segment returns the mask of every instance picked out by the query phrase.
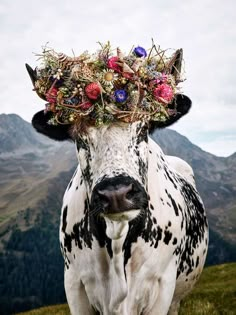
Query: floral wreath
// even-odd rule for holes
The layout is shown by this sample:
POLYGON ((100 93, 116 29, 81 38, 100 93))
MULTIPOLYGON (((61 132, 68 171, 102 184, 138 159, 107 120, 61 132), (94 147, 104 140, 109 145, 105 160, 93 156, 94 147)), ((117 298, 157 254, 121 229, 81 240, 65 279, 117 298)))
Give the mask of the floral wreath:
POLYGON ((101 47, 96 53, 91 55, 87 51, 77 57, 69 57, 62 53, 58 53, 44 46, 42 54, 38 55, 43 65, 33 70, 27 65, 27 69, 30 73, 28 66, 34 73, 34 89, 40 97, 47 101, 45 112, 52 112, 52 117, 49 122, 53 125, 66 124, 73 124, 82 120, 87 120, 90 124, 98 126, 116 121, 121 121, 129 123, 140 120, 166 121, 169 117, 177 114, 174 99, 178 91, 177 84, 182 81, 180 72, 181 60, 176 68, 176 59, 182 59, 182 49, 178 50, 170 57, 166 57, 165 52, 154 44, 148 52, 141 46, 134 47, 126 57, 119 48, 113 51, 109 42, 103 45, 99 43, 101 47))

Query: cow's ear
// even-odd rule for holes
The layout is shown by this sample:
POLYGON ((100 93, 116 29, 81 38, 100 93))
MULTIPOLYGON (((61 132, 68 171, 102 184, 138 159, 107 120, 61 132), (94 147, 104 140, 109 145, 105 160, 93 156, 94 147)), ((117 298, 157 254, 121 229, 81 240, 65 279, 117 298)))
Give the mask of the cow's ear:
POLYGON ((70 131, 71 125, 68 124, 64 125, 52 125, 48 123, 50 119, 51 119, 53 114, 50 112, 45 113, 44 111, 41 111, 37 113, 33 116, 32 123, 33 126, 38 132, 43 134, 54 140, 62 141, 65 140, 70 140, 71 138, 70 131))
POLYGON ((168 106, 170 110, 172 109, 176 111, 176 114, 172 115, 165 121, 150 121, 150 126, 149 130, 151 134, 156 128, 162 128, 167 127, 171 125, 177 121, 183 116, 186 114, 187 114, 191 107, 192 102, 191 101, 188 97, 182 94, 177 94, 174 99, 172 103, 168 106))

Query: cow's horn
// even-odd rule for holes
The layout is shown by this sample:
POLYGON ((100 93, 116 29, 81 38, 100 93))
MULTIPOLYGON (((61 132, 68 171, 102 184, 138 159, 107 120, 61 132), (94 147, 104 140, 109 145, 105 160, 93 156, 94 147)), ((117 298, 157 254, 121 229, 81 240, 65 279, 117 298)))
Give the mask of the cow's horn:
POLYGON ((178 49, 175 53, 172 60, 171 73, 175 78, 177 80, 178 80, 180 76, 182 63, 183 55, 183 49, 181 48, 182 49, 178 49))
POLYGON ((37 75, 36 69, 34 70, 27 64, 25 64, 27 71, 33 84, 34 88, 34 89, 38 95, 41 99, 46 100, 45 95, 41 94, 35 86, 35 82, 38 80, 37 75))
POLYGON ((35 82, 37 79, 37 74, 36 70, 34 70, 26 63, 25 65, 28 73, 33 84, 33 86, 35 86, 35 82))

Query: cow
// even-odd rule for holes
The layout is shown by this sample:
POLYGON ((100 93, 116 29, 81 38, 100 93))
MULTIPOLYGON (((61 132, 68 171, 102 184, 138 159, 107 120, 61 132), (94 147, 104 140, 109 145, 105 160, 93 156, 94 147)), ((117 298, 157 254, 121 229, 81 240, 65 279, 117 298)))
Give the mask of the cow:
MULTIPOLYGON (((165 155, 150 136, 154 131, 172 125, 188 112, 191 106, 191 100, 183 94, 175 94, 173 102, 177 112, 164 120, 137 120, 130 122, 115 121, 107 125, 96 126, 88 125, 83 128, 75 124, 49 124, 54 114, 50 111, 41 111, 35 114, 32 120, 33 127, 39 132, 57 141, 73 140, 77 151, 78 166, 66 190, 63 200, 60 227, 60 243, 65 265, 64 281, 66 294, 71 313, 73 315, 177 315, 181 301, 191 290, 201 274, 205 261, 208 245, 208 225, 203 203, 197 191, 192 168, 184 161, 176 157, 165 155)), ((34 84, 38 74, 27 65, 27 69, 34 84)), ((175 69, 179 68, 179 64, 175 64, 175 69)))
POLYGON ((183 94, 177 94, 175 100, 177 107, 177 115, 164 122, 150 122, 138 121, 131 123, 118 122, 99 127, 91 126, 81 133, 67 125, 48 125, 52 113, 40 111, 33 116, 32 124, 37 131, 56 140, 64 140, 71 139, 75 142, 79 164, 66 190, 63 201, 60 228, 60 242, 65 264, 65 289, 71 315, 88 315, 92 314, 111 315, 177 315, 181 301, 192 288, 199 277, 203 268, 207 251, 208 239, 208 224, 203 204, 196 188, 191 167, 181 159, 164 155, 161 149, 149 136, 154 130, 171 125, 189 111, 191 100, 183 94))

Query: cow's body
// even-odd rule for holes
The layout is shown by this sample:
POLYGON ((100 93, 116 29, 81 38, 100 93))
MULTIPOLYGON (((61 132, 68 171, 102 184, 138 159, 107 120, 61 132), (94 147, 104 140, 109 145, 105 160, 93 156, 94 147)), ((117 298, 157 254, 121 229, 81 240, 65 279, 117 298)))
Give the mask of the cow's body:
MULTIPOLYGON (((65 261, 65 286, 68 301, 72 315, 86 315, 91 314, 112 315, 156 315, 177 314, 180 301, 191 289, 201 273, 204 263, 207 249, 208 235, 207 223, 203 206, 195 187, 192 171, 188 164, 179 159, 171 157, 165 157, 159 146, 149 139, 148 144, 148 161, 147 182, 143 181, 149 196, 148 208, 144 211, 135 210, 117 214, 106 218, 90 210, 90 199, 83 166, 83 175, 79 166, 68 187, 64 197, 61 220, 60 233, 61 246, 65 261)), ((101 173, 97 178, 102 178, 101 173)), ((91 183, 92 187, 97 183, 91 183)))
MULTIPOLYGON (((146 92, 149 87, 153 98, 152 80, 140 90, 140 82, 135 86, 133 91, 129 90, 130 96, 131 116, 123 116, 123 103, 104 105, 102 96, 93 103, 92 112, 88 111, 85 118, 79 108, 84 102, 74 108, 76 120, 72 119, 73 123, 60 123, 60 117, 67 114, 67 108, 74 105, 62 106, 60 102, 61 94, 56 92, 57 97, 47 93, 42 95, 37 86, 41 84, 38 72, 26 66, 38 95, 52 102, 46 111, 40 111, 34 115, 32 123, 37 131, 59 141, 71 139, 75 141, 78 154, 79 166, 67 188, 63 202, 60 231, 61 248, 65 261, 65 286, 67 298, 72 315, 177 315, 180 301, 191 289, 202 271, 206 255, 208 239, 208 229, 204 208, 195 186, 192 170, 186 163, 177 158, 164 156, 163 152, 147 135, 157 129, 171 125, 188 112, 191 106, 191 100, 186 96, 175 92, 169 101, 160 97, 159 102, 163 102, 161 109, 154 103, 150 110, 156 109, 153 117, 145 110, 141 116, 136 115, 136 105, 132 104, 135 93, 139 90, 139 102, 144 98, 149 96, 146 92), (106 114, 110 117, 110 123, 106 124, 106 114), (95 122, 99 122, 100 118, 104 124, 97 126, 95 122)), ((182 50, 179 50, 170 64, 169 72, 178 80, 181 68, 182 50)), ((63 84, 63 80, 55 81, 48 92, 56 83, 63 84)), ((173 91, 169 85, 168 91, 173 91)), ((84 97, 82 89, 82 103, 84 97)), ((111 100, 115 100, 112 93, 111 100)))
MULTIPOLYGON (((104 90, 97 81, 104 77, 96 74, 93 84, 89 75, 68 78, 60 72, 59 80, 55 78, 55 69, 51 69, 49 77, 27 65, 26 67, 38 95, 49 102, 45 111, 41 111, 34 115, 32 123, 36 130, 55 140, 65 140, 72 139, 76 144, 78 154, 79 166, 67 188, 63 202, 60 230, 60 242, 65 261, 65 286, 67 298, 72 315, 177 315, 180 301, 191 289, 202 271, 206 255, 208 239, 208 227, 203 205, 196 189, 192 171, 189 165, 177 158, 164 156, 163 152, 147 135, 157 129, 172 125, 190 110, 191 100, 186 96, 179 93, 176 87, 180 79, 182 55, 182 48, 177 51, 160 74, 155 64, 163 63, 163 54, 160 60, 150 58, 152 48, 149 54, 146 67, 142 73, 138 71, 136 62, 142 62, 140 53, 129 70, 121 52, 117 49, 119 63, 112 60, 121 78, 109 83, 106 102, 103 96, 104 90), (79 83, 69 98, 63 94, 73 88, 75 78, 79 83), (44 89, 54 77, 54 81, 49 90, 44 89), (77 96, 76 107, 73 102, 77 96), (91 107, 85 108, 85 103, 91 107)), ((109 54, 99 55, 98 62, 103 64, 109 54)), ((76 59, 80 66, 85 59, 76 59)), ((56 65, 63 60, 58 57, 56 65)), ((105 70, 110 69, 105 62, 105 70)), ((96 68, 97 60, 91 69, 96 68)))

